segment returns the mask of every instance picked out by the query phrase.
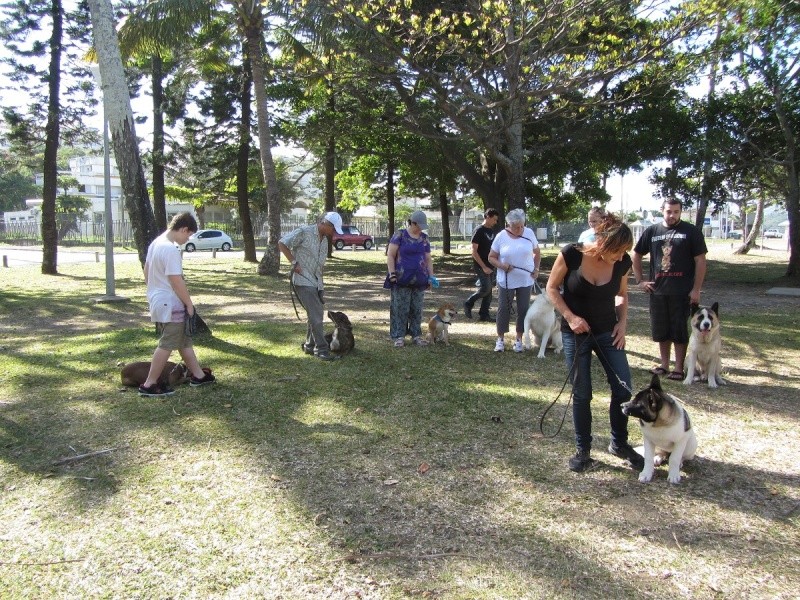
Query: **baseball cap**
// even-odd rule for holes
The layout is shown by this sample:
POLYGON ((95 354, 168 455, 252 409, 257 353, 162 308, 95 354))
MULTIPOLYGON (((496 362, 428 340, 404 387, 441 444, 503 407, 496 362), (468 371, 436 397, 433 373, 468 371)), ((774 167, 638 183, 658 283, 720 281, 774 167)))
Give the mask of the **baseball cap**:
POLYGON ((426 216, 423 211, 415 211, 409 216, 409 221, 415 223, 422 229, 428 229, 426 216))
POLYGON ((336 212, 329 212, 324 215, 323 219, 333 225, 335 230, 339 235, 343 234, 342 225, 342 219, 340 215, 336 212))

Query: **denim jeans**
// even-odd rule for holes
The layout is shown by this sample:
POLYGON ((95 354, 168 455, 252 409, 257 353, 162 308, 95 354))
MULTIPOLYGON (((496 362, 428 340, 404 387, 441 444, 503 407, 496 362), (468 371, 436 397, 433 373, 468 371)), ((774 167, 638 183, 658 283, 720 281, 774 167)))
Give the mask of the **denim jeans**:
POLYGON ((493 285, 492 281, 493 277, 493 273, 485 274, 481 268, 475 271, 480 286, 477 291, 468 298, 465 303, 469 308, 473 308, 479 299, 480 301, 479 316, 483 318, 490 318, 489 308, 491 303, 493 285))
POLYGON ((592 417, 590 404, 592 397, 591 366, 592 352, 596 354, 606 373, 606 377, 611 389, 611 401, 609 407, 609 415, 612 441, 616 444, 626 444, 628 439, 628 417, 621 411, 621 405, 632 397, 631 375, 626 352, 614 347, 612 333, 576 335, 572 331, 562 333, 565 362, 573 385, 573 421, 575 432, 577 450, 591 450, 592 437, 591 432, 592 417), (572 372, 573 362, 576 366, 572 372))

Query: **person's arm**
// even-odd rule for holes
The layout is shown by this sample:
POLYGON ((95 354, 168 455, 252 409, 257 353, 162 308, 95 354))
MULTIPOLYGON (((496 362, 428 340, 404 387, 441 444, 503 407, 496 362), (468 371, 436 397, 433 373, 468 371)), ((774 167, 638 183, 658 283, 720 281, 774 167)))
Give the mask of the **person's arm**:
POLYGON ((498 269, 503 271, 507 273, 513 268, 510 264, 503 263, 500 259, 499 252, 495 250, 491 250, 488 257, 489 263, 498 269))
POLYGON ((563 284, 568 271, 567 265, 563 254, 559 254, 550 273, 546 286, 546 291, 548 298, 555 308, 563 317, 567 322, 574 333, 577 334, 585 333, 589 331, 588 323, 581 317, 573 313, 568 307, 559 291, 559 289, 563 284))
MULTIPOLYGON (((644 279, 643 272, 642 255, 634 250, 632 257, 632 270, 634 277, 635 283, 638 288, 648 292, 652 291, 653 283, 644 279)), ((627 288, 627 281, 626 286, 627 288)))
POLYGON ((143 272, 144 278, 145 286, 147 286, 148 282, 149 262, 146 261, 143 272))
POLYGON ((694 304, 699 304, 700 297, 702 286, 703 285, 707 269, 706 254, 700 254, 694 258, 695 264, 695 272, 694 285, 690 293, 690 302, 694 304))
POLYGON ((530 277, 537 278, 539 274, 539 268, 541 260, 541 251, 538 245, 533 249, 534 270, 530 277))
POLYGON ((429 277, 433 277, 434 276, 433 267, 432 256, 430 251, 425 254, 425 258, 427 270, 429 277))
POLYGON ((281 241, 279 241, 278 244, 279 249, 290 264, 291 266, 290 272, 302 273, 302 269, 299 264, 296 260, 291 249, 285 244, 281 241))
POLYGON ((194 309, 192 301, 182 275, 168 275, 168 279, 173 290, 186 308, 187 314, 192 315, 194 314, 194 309))
POLYGON ((484 262, 481 258, 478 253, 478 249, 479 245, 473 241, 472 246, 472 256, 474 260, 479 266, 483 271, 487 275, 492 272, 492 267, 484 262))
POLYGON ((621 279, 619 291, 615 299, 615 308, 617 316, 617 322, 612 331, 612 338, 614 346, 618 349, 624 349, 625 345, 625 338, 627 326, 628 304, 628 273, 625 273, 621 279))
POLYGON ((387 269, 389 276, 390 282, 395 283, 397 282, 396 267, 396 263, 397 255, 399 248, 399 244, 389 243, 387 247, 387 269))

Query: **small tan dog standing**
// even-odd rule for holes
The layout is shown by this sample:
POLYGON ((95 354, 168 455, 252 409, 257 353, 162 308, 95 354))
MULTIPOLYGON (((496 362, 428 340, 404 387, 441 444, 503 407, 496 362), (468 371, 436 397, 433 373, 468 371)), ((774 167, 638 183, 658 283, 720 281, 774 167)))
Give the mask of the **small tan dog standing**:
POLYGON ((439 308, 436 313, 428 322, 428 330, 427 339, 430 345, 439 340, 443 341, 445 345, 449 345, 449 338, 448 329, 454 317, 457 313, 456 309, 452 303, 444 303, 439 308))

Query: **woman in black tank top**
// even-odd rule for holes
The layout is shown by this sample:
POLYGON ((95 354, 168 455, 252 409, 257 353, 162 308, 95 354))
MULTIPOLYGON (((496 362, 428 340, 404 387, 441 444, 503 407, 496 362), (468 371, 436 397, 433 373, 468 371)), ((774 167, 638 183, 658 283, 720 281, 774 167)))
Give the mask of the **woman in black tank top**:
POLYGON ((611 441, 609 452, 630 462, 638 470, 643 466, 643 457, 634 451, 628 442, 627 417, 621 410, 621 404, 631 398, 631 377, 625 349, 625 338, 627 323, 627 278, 632 262, 628 253, 634 244, 630 228, 614 215, 608 212, 597 227, 595 241, 583 244, 571 244, 564 247, 557 258, 548 281, 546 291, 557 310, 563 315, 562 328, 565 361, 573 387, 573 419, 576 437, 577 452, 569 461, 569 469, 580 472, 592 467, 593 461, 590 455, 592 442, 591 427, 592 416, 590 404, 592 396, 591 369, 592 353, 597 355, 605 371, 611 390, 609 416, 611 427, 611 441), (563 297, 559 290, 563 285, 563 297))

